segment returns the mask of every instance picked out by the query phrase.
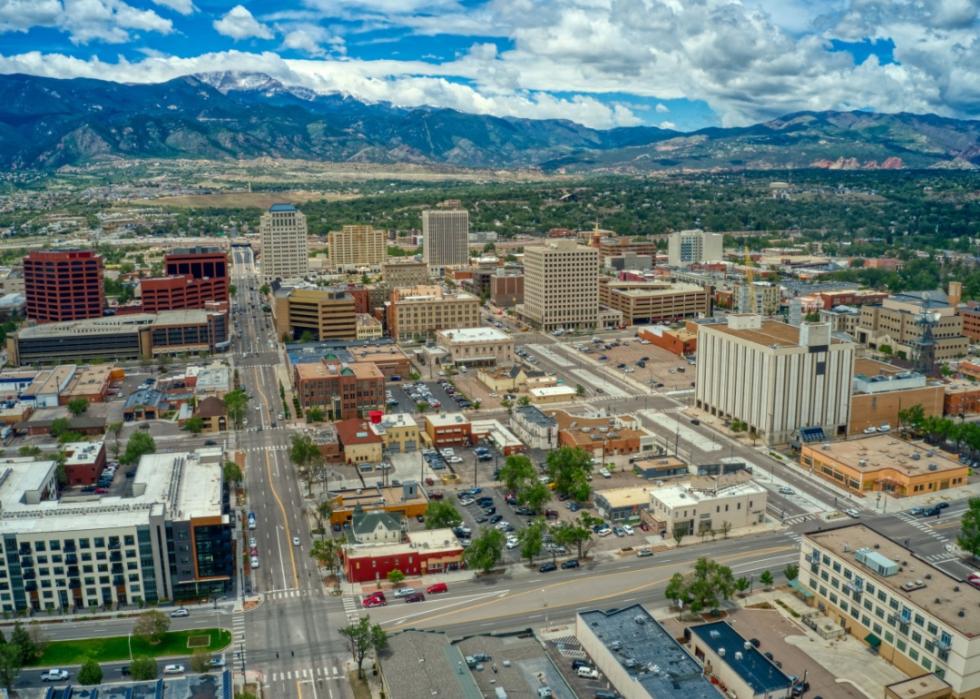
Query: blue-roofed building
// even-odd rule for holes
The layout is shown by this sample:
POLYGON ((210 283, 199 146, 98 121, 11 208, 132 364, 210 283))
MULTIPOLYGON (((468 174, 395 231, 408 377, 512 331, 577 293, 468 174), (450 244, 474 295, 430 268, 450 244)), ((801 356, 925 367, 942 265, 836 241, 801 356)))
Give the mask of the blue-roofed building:
POLYGON ((752 643, 740 635, 731 625, 723 620, 691 627, 685 633, 692 653, 702 663, 706 675, 716 677, 718 682, 741 699, 748 697, 763 699, 781 699, 791 696, 793 680, 760 652, 752 643))
POLYGON ((143 387, 138 389, 128 396, 123 406, 123 417, 125 421, 158 419, 165 412, 169 409, 169 403, 165 394, 156 388, 143 387))
POLYGON ((19 689, 19 696, 40 699, 233 699, 233 680, 231 671, 225 670, 218 673, 190 674, 179 677, 169 677, 143 682, 116 682, 91 686, 80 686, 73 684, 45 687, 34 691, 19 689))
POLYGON ((272 212, 291 212, 296 211, 295 205, 288 203, 276 203, 271 205, 270 210, 272 212))
POLYGON ((576 625, 576 637, 595 665, 625 699, 718 699, 722 695, 705 677, 699 664, 677 640, 638 603, 622 609, 596 610, 578 613, 576 625))

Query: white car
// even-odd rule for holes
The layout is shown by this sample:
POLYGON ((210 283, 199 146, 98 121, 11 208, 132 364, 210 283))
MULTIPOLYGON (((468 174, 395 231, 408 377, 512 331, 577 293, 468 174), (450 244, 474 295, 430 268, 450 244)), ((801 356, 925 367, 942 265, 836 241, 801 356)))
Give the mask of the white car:
POLYGON ((509 551, 519 546, 519 540, 516 538, 508 538, 506 542, 506 547, 509 551))
POLYGON ((457 456, 453 455, 455 456, 451 456, 446 459, 449 463, 457 464, 458 463, 462 463, 463 461, 462 457, 457 456))
POLYGON ((848 516, 855 519, 860 518, 861 514, 859 510, 851 508, 844 511, 848 516))
POLYGON ((778 489, 779 494, 790 495, 796 494, 793 488, 787 486, 783 486, 778 489))
POLYGON ((597 531, 598 536, 603 537, 610 535, 612 533, 612 529, 608 527, 603 527, 597 531))
POLYGON ((46 671, 41 675, 41 681, 45 682, 56 681, 63 681, 69 679, 69 671, 61 669, 54 668, 46 671))
POLYGON ((301 543, 300 537, 296 536, 294 536, 292 540, 294 546, 299 546, 301 543))
POLYGON ((635 532, 634 528, 631 525, 625 524, 622 527, 623 531, 628 535, 633 535, 635 532))
POLYGON ((416 591, 415 588, 409 587, 398 588, 394 593, 394 597, 397 598, 406 597, 415 594, 416 591))
POLYGON ((190 613, 188 609, 183 607, 181 607, 174 610, 170 613, 170 617, 175 618, 184 617, 188 617, 190 613))
POLYGON ((504 530, 511 526, 506 520, 501 520, 495 525, 494 525, 496 529, 503 531, 504 530))
POLYGON ((250 537, 249 540, 249 547, 252 548, 257 547, 257 541, 255 537, 250 537))
POLYGON ((609 470, 607 468, 603 467, 598 470, 600 475, 604 478, 611 478, 611 474, 609 470))
POLYGON ((464 497, 459 500, 460 505, 464 506, 468 506, 474 504, 475 500, 471 498, 467 497, 464 497))
POLYGON ((256 556, 251 556, 250 561, 250 565, 252 569, 257 569, 260 567, 259 562, 259 558, 256 556))
POLYGON ((185 672, 185 667, 181 664, 169 664, 164 666, 163 670, 163 674, 171 675, 176 674, 181 674, 185 672))

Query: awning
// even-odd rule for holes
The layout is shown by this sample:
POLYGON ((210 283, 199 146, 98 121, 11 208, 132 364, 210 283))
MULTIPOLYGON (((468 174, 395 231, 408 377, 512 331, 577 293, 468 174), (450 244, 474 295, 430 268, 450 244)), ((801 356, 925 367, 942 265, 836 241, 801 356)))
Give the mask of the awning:
POLYGON ((802 585, 798 579, 793 579, 788 582, 788 586, 792 589, 799 594, 803 595, 804 598, 809 598, 814 596, 813 592, 802 585))
POLYGON ((876 648, 881 645, 881 641, 874 633, 869 633, 863 640, 871 646, 871 647, 876 648))

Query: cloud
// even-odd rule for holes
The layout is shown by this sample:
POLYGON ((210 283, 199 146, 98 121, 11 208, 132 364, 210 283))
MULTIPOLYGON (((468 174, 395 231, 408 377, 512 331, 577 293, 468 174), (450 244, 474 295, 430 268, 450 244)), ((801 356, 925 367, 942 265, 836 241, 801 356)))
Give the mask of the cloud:
POLYGON ((237 41, 242 39, 253 38, 269 39, 273 38, 272 31, 266 26, 256 20, 249 10, 242 5, 238 5, 233 8, 220 19, 213 22, 213 26, 218 33, 232 38, 237 41))
POLYGON ((678 126, 674 122, 667 120, 660 122, 658 126, 663 129, 674 130, 678 130, 678 126))
POLYGON ((316 24, 300 23, 278 27, 283 36, 282 48, 300 51, 311 56, 326 56, 328 51, 325 45, 329 45, 331 53, 343 54, 346 50, 343 38, 333 35, 324 28, 316 24))
POLYGON ((662 103, 658 103, 655 108, 656 113, 666 113, 670 111, 668 107, 664 104, 662 103))
POLYGON ((101 41, 111 43, 122 43, 130 40, 132 31, 143 31, 169 34, 173 28, 171 21, 160 16, 152 10, 139 9, 119 0, 0 0, 0 33, 13 31, 25 32, 34 27, 54 28, 68 34, 71 41, 76 44, 83 44, 93 41, 101 41))
POLYGON ((179 14, 186 15, 192 14, 196 9, 192 1, 193 0, 152 0, 154 4, 162 7, 166 7, 179 13, 179 14))

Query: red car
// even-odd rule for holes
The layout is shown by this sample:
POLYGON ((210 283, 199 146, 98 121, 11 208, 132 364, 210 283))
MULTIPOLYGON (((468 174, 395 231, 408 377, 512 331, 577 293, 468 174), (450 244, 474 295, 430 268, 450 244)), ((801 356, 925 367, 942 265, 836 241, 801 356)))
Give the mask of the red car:
POLYGON ((967 576, 966 581, 967 583, 975 588, 980 589, 980 573, 972 573, 967 576))
POLYGON ((366 608, 378 607, 386 605, 386 599, 383 592, 378 591, 367 597, 362 602, 362 606, 366 608))
POLYGON ((448 592, 448 587, 447 583, 443 582, 438 582, 431 585, 426 588, 426 593, 430 594, 443 593, 448 592))

